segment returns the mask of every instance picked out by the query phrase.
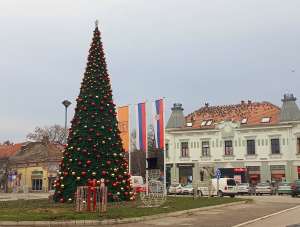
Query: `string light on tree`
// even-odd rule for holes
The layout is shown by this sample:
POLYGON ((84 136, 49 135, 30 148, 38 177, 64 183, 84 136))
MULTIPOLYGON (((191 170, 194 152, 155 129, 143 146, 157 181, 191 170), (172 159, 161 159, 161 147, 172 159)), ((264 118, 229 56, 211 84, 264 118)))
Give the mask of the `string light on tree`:
POLYGON ((115 108, 113 101, 112 92, 109 76, 107 71, 103 48, 101 40, 101 35, 98 26, 98 21, 96 21, 92 42, 89 51, 87 63, 79 94, 76 100, 75 114, 71 122, 71 126, 67 143, 60 167, 59 173, 55 185, 56 190, 54 196, 55 201, 60 202, 73 201, 75 191, 78 186, 86 186, 89 180, 94 180, 99 183, 102 177, 108 188, 109 201, 113 201, 113 196, 117 195, 120 200, 132 200, 132 196, 129 177, 131 176, 127 172, 128 165, 124 156, 124 152, 119 134, 115 108))

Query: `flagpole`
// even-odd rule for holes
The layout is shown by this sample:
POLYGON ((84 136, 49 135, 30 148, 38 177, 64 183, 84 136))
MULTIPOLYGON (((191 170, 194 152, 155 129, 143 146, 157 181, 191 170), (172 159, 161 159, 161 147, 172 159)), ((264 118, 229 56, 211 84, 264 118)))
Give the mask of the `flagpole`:
POLYGON ((166 179, 166 153, 165 138, 166 140, 165 135, 166 135, 165 130, 165 97, 163 97, 163 124, 164 122, 163 127, 164 136, 163 143, 163 149, 164 147, 163 151, 164 157, 163 155, 164 159, 163 163, 164 171, 164 194, 167 195, 166 179))
MULTIPOLYGON (((147 105, 148 101, 146 99, 145 104, 145 110, 146 114, 145 118, 146 130, 146 143, 145 147, 146 157, 146 180, 147 189, 146 191, 148 196, 149 192, 149 173, 148 166, 149 168, 148 163, 148 148, 149 150, 148 145, 148 128, 147 113, 147 105)), ((151 112, 151 109, 150 110, 151 112)))
POLYGON ((128 144, 128 169, 129 169, 128 171, 131 176, 131 127, 130 112, 130 105, 128 105, 128 141, 129 139, 128 144))

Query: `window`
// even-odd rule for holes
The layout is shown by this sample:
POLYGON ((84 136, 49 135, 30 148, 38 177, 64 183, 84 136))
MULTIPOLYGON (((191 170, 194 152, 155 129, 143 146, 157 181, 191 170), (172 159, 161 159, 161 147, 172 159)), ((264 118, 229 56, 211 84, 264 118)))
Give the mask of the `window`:
POLYGON ((300 138, 297 138, 297 154, 300 154, 300 138))
POLYGON ((192 122, 187 122, 186 125, 188 127, 192 127, 193 126, 192 122))
POLYGON ((209 156, 210 154, 209 141, 202 141, 202 156, 205 157, 209 156))
POLYGON ((167 143, 166 142, 165 147, 166 157, 169 158, 169 144, 167 143))
POLYGON ((261 119, 261 123, 269 123, 270 121, 270 117, 265 117, 261 119))
POLYGON ((213 120, 204 120, 203 122, 202 120, 201 126, 208 126, 212 125, 213 120))
POLYGON ((241 124, 247 124, 247 118, 243 118, 241 121, 241 124))
POLYGON ((255 140, 247 140, 247 155, 255 155, 255 140))
POLYGON ((207 121, 206 125, 209 126, 212 124, 212 120, 208 120, 210 121, 207 121))
POLYGON ((189 149, 188 142, 181 142, 181 157, 189 157, 189 149))
POLYGON ((271 153, 274 154, 280 154, 280 144, 279 139, 271 139, 271 153))
POLYGON ((233 155, 233 151, 232 140, 226 140, 225 143, 225 155, 233 155))
POLYGON ((35 191, 41 191, 42 189, 42 179, 32 179, 32 190, 35 191))
POLYGON ((202 121, 201 126, 205 126, 207 121, 202 121))

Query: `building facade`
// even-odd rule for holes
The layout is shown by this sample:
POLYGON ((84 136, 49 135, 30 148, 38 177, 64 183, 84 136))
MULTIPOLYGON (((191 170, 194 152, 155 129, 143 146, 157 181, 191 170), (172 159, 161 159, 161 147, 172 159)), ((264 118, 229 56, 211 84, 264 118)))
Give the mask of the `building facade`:
POLYGON ((241 182, 255 183, 269 181, 291 181, 296 179, 300 179, 300 112, 296 102, 296 98, 290 94, 286 94, 282 100, 282 107, 280 108, 268 102, 242 102, 236 105, 218 106, 210 106, 207 104, 203 107, 187 116, 183 116, 183 109, 181 104, 174 104, 171 115, 166 128, 166 150, 167 182, 172 183, 179 182, 183 184, 205 181, 209 177, 213 177, 215 170, 220 169, 222 177, 232 177, 241 182))
POLYGON ((26 143, 23 143, 16 152, 9 157, 7 165, 7 178, 8 192, 46 192, 53 189, 54 180, 56 179, 57 173, 61 159, 61 151, 64 149, 62 145, 51 144, 43 142, 30 142, 26 143))

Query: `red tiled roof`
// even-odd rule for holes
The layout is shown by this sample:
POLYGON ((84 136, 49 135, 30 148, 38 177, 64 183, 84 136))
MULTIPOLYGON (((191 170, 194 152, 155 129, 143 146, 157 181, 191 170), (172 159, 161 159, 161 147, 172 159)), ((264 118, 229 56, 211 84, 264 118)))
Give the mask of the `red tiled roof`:
POLYGON ((279 123, 279 118, 280 108, 273 104, 268 102, 247 102, 249 103, 243 102, 240 104, 233 105, 213 106, 209 106, 207 105, 192 113, 186 116, 186 122, 192 122, 192 128, 214 128, 216 124, 226 120, 240 122, 241 126, 268 125, 275 124, 279 123), (201 125, 203 121, 208 121, 210 120, 212 121, 211 125, 201 125), (262 118, 270 118, 270 122, 266 123, 261 122, 262 118), (246 123, 244 124, 241 123, 242 119, 247 119, 246 123))
POLYGON ((20 144, 8 145, 0 145, 0 159, 2 159, 10 157, 14 155, 21 149, 22 145, 21 142, 20 144))

